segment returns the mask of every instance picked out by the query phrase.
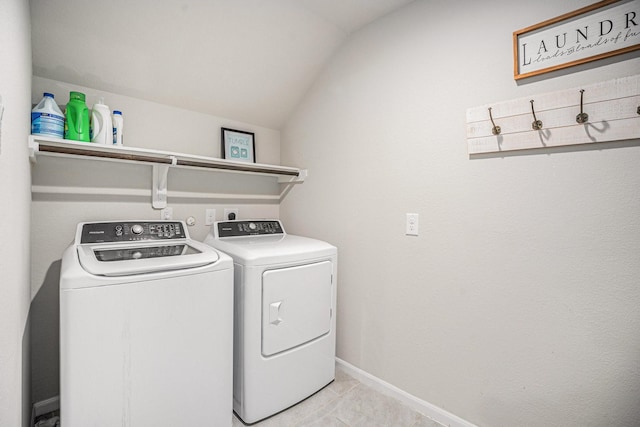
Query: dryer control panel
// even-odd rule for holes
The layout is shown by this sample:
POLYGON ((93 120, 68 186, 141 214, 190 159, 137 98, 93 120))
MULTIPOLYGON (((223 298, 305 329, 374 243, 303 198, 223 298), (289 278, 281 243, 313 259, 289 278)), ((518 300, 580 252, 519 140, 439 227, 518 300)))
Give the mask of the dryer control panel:
POLYGON ((217 223, 217 237, 221 238, 228 237, 250 236, 257 235, 277 235, 286 234, 279 220, 237 220, 235 221, 226 221, 217 223))
POLYGON ((83 224, 82 229, 80 243, 134 242, 151 240, 154 241, 161 240, 184 239, 188 237, 182 222, 178 221, 139 221, 135 222, 113 222, 87 223, 83 224))

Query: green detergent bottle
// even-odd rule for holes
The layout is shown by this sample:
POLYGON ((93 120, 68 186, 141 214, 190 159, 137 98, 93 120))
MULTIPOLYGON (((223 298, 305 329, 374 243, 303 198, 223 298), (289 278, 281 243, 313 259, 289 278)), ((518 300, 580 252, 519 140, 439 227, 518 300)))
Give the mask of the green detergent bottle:
POLYGON ((65 115, 64 138, 67 139, 88 142, 90 142, 89 110, 85 102, 85 94, 80 92, 71 91, 69 101, 66 107, 65 115))

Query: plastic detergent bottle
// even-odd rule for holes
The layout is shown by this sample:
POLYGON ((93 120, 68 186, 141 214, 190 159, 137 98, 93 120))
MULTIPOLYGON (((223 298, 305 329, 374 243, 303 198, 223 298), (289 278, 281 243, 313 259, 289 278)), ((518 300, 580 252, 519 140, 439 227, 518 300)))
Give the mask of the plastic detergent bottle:
POLYGON ((113 145, 113 130, 110 108, 104 104, 104 98, 101 97, 97 103, 93 105, 91 116, 91 141, 95 143, 110 145, 113 145))
POLYGON ((63 138, 64 134, 64 115, 54 100, 54 95, 50 93, 44 93, 41 101, 33 109, 31 113, 31 133, 35 135, 45 135, 59 138, 63 138))
POLYGON ((118 110, 114 110, 112 118, 113 128, 113 145, 123 145, 123 117, 122 112, 118 110))
POLYGON ((64 135, 65 139, 89 142, 90 138, 89 111, 85 103, 85 95, 84 93, 72 91, 70 94, 70 99, 67 105, 65 113, 66 121, 65 120, 64 135))

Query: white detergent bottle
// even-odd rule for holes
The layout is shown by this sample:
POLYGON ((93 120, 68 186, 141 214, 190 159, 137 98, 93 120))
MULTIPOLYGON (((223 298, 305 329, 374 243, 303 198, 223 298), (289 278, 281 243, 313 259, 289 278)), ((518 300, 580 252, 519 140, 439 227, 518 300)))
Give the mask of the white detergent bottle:
POLYGON ((45 135, 60 138, 64 138, 64 124, 65 116, 56 103, 54 99, 54 95, 50 93, 44 93, 43 99, 34 107, 31 113, 31 133, 35 135, 45 135))
POLYGON ((114 110, 112 115, 113 131, 113 145, 117 145, 119 146, 123 145, 123 117, 122 112, 118 110, 114 110))
POLYGON ((91 116, 91 142, 100 144, 113 145, 113 130, 110 108, 104 104, 104 98, 101 97, 97 103, 93 105, 91 116))

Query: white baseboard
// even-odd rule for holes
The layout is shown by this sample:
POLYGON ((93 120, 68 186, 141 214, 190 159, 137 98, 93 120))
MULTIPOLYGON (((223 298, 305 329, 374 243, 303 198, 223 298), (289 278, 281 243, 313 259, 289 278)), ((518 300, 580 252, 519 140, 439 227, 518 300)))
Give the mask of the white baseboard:
POLYGON ((385 395, 396 399, 415 410, 430 418, 436 422, 448 427, 478 427, 473 424, 449 412, 430 403, 420 399, 378 378, 336 357, 336 364, 341 366, 345 372, 364 384, 385 395))

